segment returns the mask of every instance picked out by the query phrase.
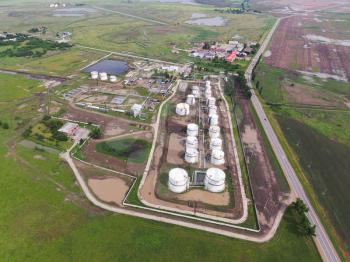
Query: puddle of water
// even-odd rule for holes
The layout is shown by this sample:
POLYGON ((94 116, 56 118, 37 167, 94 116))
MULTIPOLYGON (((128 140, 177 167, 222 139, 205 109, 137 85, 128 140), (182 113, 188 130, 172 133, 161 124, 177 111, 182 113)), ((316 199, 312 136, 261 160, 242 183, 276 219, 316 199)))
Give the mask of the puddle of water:
POLYGON ((224 26, 226 23, 225 19, 221 17, 217 16, 219 17, 207 18, 194 19, 186 21, 187 24, 201 25, 208 26, 224 26))

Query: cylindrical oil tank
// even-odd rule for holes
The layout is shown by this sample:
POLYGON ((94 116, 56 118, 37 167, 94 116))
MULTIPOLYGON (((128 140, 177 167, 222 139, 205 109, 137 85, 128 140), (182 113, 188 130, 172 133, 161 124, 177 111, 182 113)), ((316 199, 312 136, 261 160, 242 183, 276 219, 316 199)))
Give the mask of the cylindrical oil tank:
POLYGON ((96 80, 98 79, 99 75, 98 71, 91 71, 90 75, 91 73, 91 79, 96 80))
POLYGON ((220 127, 218 126, 210 126, 209 129, 209 137, 211 138, 215 138, 220 137, 220 127))
POLYGON ((197 150, 193 148, 186 148, 185 157, 185 161, 188 163, 193 164, 198 162, 198 157, 199 155, 198 150, 197 150))
POLYGON ((176 105, 176 113, 181 116, 184 116, 189 115, 190 112, 189 105, 185 103, 180 103, 176 105))
POLYGON ((211 138, 210 145, 210 149, 213 150, 222 150, 222 139, 218 138, 213 138, 212 140, 211 138))
POLYGON ((189 186, 189 177, 187 171, 181 168, 174 168, 169 171, 168 182, 168 189, 175 193, 181 193, 187 190, 189 186))
POLYGON ((209 168, 206 173, 206 175, 204 181, 205 189, 211 192, 217 193, 225 190, 225 182, 226 174, 221 169, 217 168, 209 168))
POLYGON ((211 163, 215 165, 221 165, 225 163, 225 155, 223 151, 221 150, 212 150, 211 157, 211 163))
POLYGON ((198 134, 199 128, 197 124, 191 123, 187 125, 187 135, 190 136, 198 136, 198 134))
POLYGON ((186 103, 190 105, 195 105, 195 96, 191 94, 190 94, 188 95, 187 96, 186 103))
POLYGON ((115 75, 111 75, 110 78, 110 82, 117 82, 117 77, 115 75))
POLYGON ((213 107, 211 108, 209 108, 208 116, 210 117, 212 115, 217 115, 217 109, 213 107))
POLYGON ((198 147, 198 141, 197 137, 193 136, 187 136, 186 141, 186 149, 188 148, 192 148, 197 149, 198 147))
POLYGON ((205 90, 205 98, 207 99, 212 96, 212 93, 210 89, 206 89, 208 90, 205 90))
POLYGON ((108 80, 108 76, 106 72, 100 72, 99 75, 100 80, 103 81, 107 81, 108 80))
POLYGON ((209 97, 207 100, 207 105, 210 106, 215 105, 216 101, 217 100, 213 97, 209 97))
POLYGON ((219 123, 219 118, 217 114, 213 114, 209 115, 209 124, 212 126, 217 126, 219 123))

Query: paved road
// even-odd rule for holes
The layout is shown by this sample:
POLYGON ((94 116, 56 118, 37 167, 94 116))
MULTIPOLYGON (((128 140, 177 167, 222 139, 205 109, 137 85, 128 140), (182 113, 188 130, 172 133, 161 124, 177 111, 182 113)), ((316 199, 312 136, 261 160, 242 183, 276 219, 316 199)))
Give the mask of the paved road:
MULTIPOLYGON (((316 236, 314 239, 323 260, 328 261, 341 261, 337 253, 324 228, 302 186, 282 147, 268 119, 260 102, 253 89, 252 90, 252 96, 251 100, 266 133, 268 138, 280 164, 292 190, 296 195, 298 197, 302 199, 309 208, 309 211, 307 215, 311 223, 316 225, 316 236)), ((286 18, 279 18, 274 26, 262 44, 261 47, 249 66, 245 75, 248 85, 252 88, 251 76, 253 70, 267 46, 280 21, 286 18)))

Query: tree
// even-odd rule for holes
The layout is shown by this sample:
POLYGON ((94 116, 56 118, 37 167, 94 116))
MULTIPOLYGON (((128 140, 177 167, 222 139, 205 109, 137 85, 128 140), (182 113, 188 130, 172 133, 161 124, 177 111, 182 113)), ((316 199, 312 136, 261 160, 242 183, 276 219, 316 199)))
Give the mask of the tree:
POLYGON ((303 214, 308 212, 309 210, 305 203, 299 198, 298 197, 296 201, 292 203, 292 207, 296 208, 295 209, 299 214, 303 214))
POLYGON ((2 124, 2 128, 5 129, 9 129, 9 124, 5 122, 3 123, 2 124))
POLYGON ((93 128, 91 132, 91 136, 93 139, 97 139, 101 137, 102 133, 101 135, 101 131, 100 128, 96 127, 94 128, 93 128))

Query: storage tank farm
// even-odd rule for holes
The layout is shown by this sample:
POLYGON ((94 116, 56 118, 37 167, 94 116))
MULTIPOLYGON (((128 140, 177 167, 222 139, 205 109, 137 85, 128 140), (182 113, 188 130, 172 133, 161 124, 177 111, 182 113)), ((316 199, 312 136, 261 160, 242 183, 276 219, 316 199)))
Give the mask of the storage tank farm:
POLYGON ((168 186, 169 190, 175 193, 181 193, 185 191, 189 188, 189 177, 187 171, 181 168, 174 168, 170 170, 168 176, 168 186))

